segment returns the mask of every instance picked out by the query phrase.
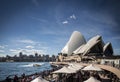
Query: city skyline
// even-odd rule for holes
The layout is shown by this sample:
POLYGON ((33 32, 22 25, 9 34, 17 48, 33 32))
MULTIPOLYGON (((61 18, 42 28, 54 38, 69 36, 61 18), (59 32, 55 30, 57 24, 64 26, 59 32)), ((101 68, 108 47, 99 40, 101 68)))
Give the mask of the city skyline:
POLYGON ((48 55, 36 53, 32 55, 33 54, 27 55, 28 54, 23 54, 21 51, 18 55, 10 56, 11 55, 6 55, 6 57, 0 57, 0 62, 34 62, 32 61, 37 62, 43 61, 41 62, 50 61, 55 61, 57 57, 58 56, 52 55, 46 54, 48 55))
POLYGON ((58 55, 58 53, 60 53, 62 49, 65 45, 71 35, 73 31, 78 31, 82 33, 87 41, 92 37, 97 35, 101 35, 105 42, 105 43, 110 42, 111 42, 113 47, 114 53, 116 55, 120 55, 120 5, 120 1, 118 0, 105 0, 107 1, 101 0, 69 0, 71 1, 63 0, 13 0, 0 0, 0 39, 0 56, 12 55, 11 56, 18 54, 19 52, 23 52, 23 54, 35 54, 33 53, 47 54, 54 55, 52 54, 58 55))

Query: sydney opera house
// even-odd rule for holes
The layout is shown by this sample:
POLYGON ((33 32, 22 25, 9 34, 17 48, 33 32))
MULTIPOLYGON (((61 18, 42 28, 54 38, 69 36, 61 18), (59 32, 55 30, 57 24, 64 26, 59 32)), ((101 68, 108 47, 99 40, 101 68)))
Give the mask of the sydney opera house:
POLYGON ((62 50, 61 53, 64 54, 70 55, 74 54, 85 55, 95 54, 96 55, 106 55, 104 56, 108 55, 112 55, 113 53, 113 51, 111 43, 109 42, 105 44, 104 41, 103 41, 101 36, 99 35, 95 36, 88 41, 86 42, 85 38, 84 37, 80 32, 76 31, 74 31, 69 40, 65 46, 62 50))
POLYGON ((113 56, 113 51, 112 44, 110 42, 106 43, 105 44, 102 38, 102 36, 98 35, 95 36, 88 41, 87 42, 83 35, 79 32, 78 31, 74 31, 71 36, 69 40, 61 51, 60 55, 61 54, 60 56, 59 54, 59 59, 62 59, 64 56, 64 60, 66 56, 66 60, 69 60, 72 56, 72 58, 75 57, 78 59, 80 57, 85 58, 85 57, 89 58, 96 57, 113 56))

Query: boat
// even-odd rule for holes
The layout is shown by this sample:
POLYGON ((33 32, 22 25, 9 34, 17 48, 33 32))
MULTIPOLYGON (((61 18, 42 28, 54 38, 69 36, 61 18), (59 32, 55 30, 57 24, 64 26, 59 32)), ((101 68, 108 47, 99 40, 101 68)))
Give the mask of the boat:
POLYGON ((55 68, 60 66, 55 64, 54 64, 51 64, 50 63, 51 67, 55 68))
POLYGON ((33 64, 33 67, 38 67, 42 65, 39 64, 33 64))
POLYGON ((15 61, 13 60, 6 60, 6 62, 11 62, 11 63, 15 61))

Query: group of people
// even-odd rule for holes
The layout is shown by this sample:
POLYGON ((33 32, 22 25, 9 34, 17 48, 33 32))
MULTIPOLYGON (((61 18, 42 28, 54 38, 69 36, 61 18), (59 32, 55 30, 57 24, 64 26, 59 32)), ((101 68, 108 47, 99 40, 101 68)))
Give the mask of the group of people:
POLYGON ((13 78, 9 78, 12 77, 10 75, 7 77, 6 78, 3 82, 29 82, 38 77, 39 76, 41 76, 43 78, 48 77, 46 76, 51 75, 49 74, 56 70, 60 68, 54 68, 50 70, 47 70, 37 73, 31 75, 27 75, 24 73, 19 77, 16 75, 15 74, 13 78))
POLYGON ((69 74, 58 74, 58 76, 53 80, 49 82, 83 82, 87 80, 91 77, 93 77, 101 82, 119 82, 119 78, 117 78, 117 76, 107 71, 97 72, 93 71, 95 72, 91 71, 93 72, 87 71, 78 71, 77 73, 69 74))

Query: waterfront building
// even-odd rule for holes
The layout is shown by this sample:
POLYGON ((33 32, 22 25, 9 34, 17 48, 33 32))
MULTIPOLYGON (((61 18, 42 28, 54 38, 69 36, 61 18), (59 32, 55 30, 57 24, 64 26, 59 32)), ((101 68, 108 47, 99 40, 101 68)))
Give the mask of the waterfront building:
POLYGON ((53 55, 51 57, 47 54, 48 55, 42 55, 42 57, 40 53, 40 55, 37 53, 34 54, 36 55, 29 55, 25 54, 27 55, 23 54, 21 53, 23 52, 20 52, 18 57, 17 55, 11 56, 7 55, 6 57, 0 57, 0 62, 10 62, 12 59, 12 63, 13 61, 16 62, 43 62, 56 61, 56 57, 57 56, 53 55))
POLYGON ((20 58, 24 57, 23 56, 22 52, 20 52, 19 55, 20 58))
MULTIPOLYGON (((100 63, 104 61, 103 60, 106 56, 106 61, 108 56, 113 60, 118 61, 114 59, 116 59, 116 58, 117 57, 113 55, 114 51, 113 52, 112 44, 110 42, 104 43, 103 38, 102 40, 102 36, 98 35, 97 35, 93 37, 89 40, 88 39, 87 43, 84 37, 80 32, 76 31, 74 31, 71 36, 69 40, 66 44, 61 51, 61 53, 59 53, 58 60, 59 61, 78 61, 76 62, 83 61, 95 62, 99 63, 98 62, 100 63), (100 62, 99 61, 100 59, 100 62)), ((120 59, 120 57, 117 58, 118 59, 120 59)))

